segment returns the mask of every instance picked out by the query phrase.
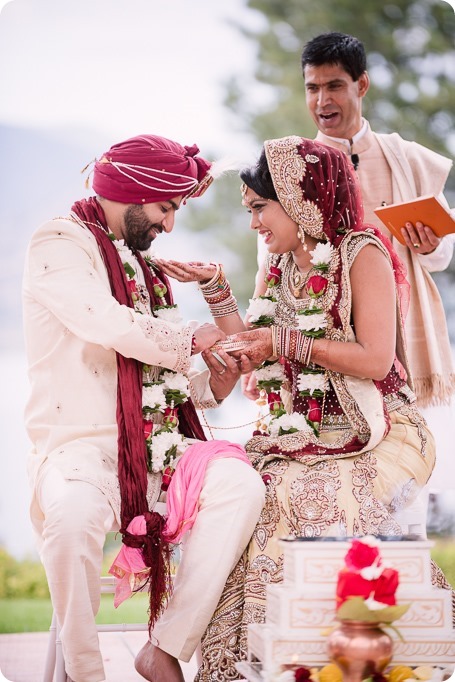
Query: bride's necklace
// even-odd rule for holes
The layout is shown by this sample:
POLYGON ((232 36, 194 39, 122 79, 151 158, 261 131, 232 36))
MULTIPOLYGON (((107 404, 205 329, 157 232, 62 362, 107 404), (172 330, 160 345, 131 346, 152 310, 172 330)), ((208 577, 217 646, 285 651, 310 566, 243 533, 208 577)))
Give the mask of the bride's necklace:
POLYGON ((291 273, 292 288, 292 292, 295 298, 299 298, 301 291, 308 281, 311 274, 314 268, 312 267, 306 272, 300 272, 297 266, 294 261, 291 273))

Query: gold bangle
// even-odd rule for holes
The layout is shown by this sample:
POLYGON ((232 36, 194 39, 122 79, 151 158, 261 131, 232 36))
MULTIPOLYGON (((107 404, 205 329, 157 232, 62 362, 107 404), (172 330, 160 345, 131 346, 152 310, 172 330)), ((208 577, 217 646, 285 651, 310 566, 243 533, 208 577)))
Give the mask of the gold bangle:
POLYGON ((272 357, 279 357, 278 348, 278 328, 275 324, 270 327, 271 328, 272 342, 272 357))

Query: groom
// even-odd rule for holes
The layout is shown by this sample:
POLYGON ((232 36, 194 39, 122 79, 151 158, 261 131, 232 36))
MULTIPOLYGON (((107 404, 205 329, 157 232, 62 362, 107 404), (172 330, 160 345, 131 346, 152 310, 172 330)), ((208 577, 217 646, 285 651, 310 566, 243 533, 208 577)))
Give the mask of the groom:
POLYGON ((28 463, 32 491, 31 516, 60 629, 67 678, 75 682, 99 682, 106 680, 95 621, 100 602, 100 578, 106 532, 120 531, 126 550, 139 548, 151 582, 152 643, 147 643, 136 659, 136 669, 152 682, 182 682, 183 678, 178 659, 189 662, 214 611, 227 578, 250 539, 264 502, 264 484, 238 446, 222 441, 205 441, 194 407, 213 407, 230 393, 240 374, 236 362, 220 350, 224 365, 209 352, 209 371, 190 371, 191 355, 204 352, 225 335, 211 323, 194 328, 160 312, 175 313, 168 281, 143 253, 159 235, 173 231, 175 215, 190 195, 197 196, 210 181, 210 163, 198 155, 199 150, 155 135, 140 135, 113 146, 94 163, 93 187, 97 195, 75 203, 68 217, 55 219, 41 225, 32 237, 26 257, 23 290, 24 327, 31 391, 24 418, 32 447, 28 463), (188 530, 172 596, 163 614, 157 620, 166 586, 165 563, 170 528, 153 509, 160 493, 162 474, 152 436, 163 430, 166 404, 155 397, 150 405, 150 384, 162 390, 164 375, 178 378, 180 386, 190 386, 191 392, 172 413, 176 438, 196 440, 196 444, 186 450, 176 468, 180 505, 168 514, 181 530, 188 530), (145 531, 135 536, 129 524, 144 521, 145 531), (143 421, 143 406, 150 418, 143 421))

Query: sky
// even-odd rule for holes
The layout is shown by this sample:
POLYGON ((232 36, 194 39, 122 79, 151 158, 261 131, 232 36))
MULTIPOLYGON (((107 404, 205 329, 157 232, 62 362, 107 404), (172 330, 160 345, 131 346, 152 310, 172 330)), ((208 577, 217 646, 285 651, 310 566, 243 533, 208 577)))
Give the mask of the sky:
POLYGON ((264 20, 259 14, 245 8, 243 0, 220 2, 208 0, 69 0, 0 0, 0 88, 3 95, 0 102, 0 123, 47 128, 71 127, 111 135, 113 143, 144 132, 160 134, 186 144, 197 143, 203 151, 212 149, 221 154, 244 149, 247 137, 235 129, 222 105, 224 81, 234 73, 248 79, 254 63, 254 46, 227 22, 236 21, 249 28, 264 20))

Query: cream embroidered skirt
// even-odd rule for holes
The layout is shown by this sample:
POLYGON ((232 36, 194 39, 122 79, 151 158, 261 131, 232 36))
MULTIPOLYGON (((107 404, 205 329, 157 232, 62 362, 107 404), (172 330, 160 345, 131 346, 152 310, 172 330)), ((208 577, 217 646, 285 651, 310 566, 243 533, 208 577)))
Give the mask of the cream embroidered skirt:
POLYGON ((260 473, 268 480, 265 506, 248 547, 230 576, 216 611, 202 641, 203 663, 195 682, 223 681, 241 679, 234 666, 235 662, 246 658, 246 640, 247 624, 265 621, 266 584, 282 582, 282 560, 278 540, 291 534, 298 536, 381 535, 399 535, 402 531, 393 517, 394 513, 412 501, 428 480, 435 462, 434 440, 419 412, 410 406, 391 413, 391 429, 386 438, 372 451, 348 457, 330 459, 311 466, 289 459, 277 459, 267 463, 260 473))

